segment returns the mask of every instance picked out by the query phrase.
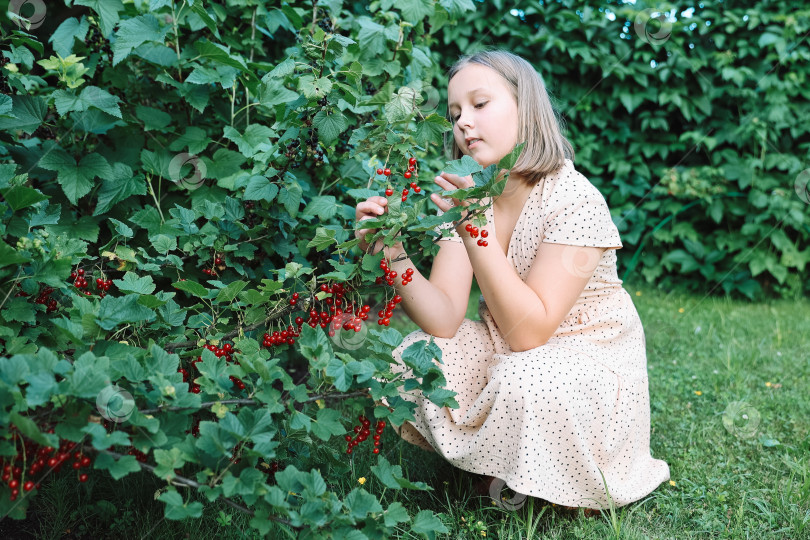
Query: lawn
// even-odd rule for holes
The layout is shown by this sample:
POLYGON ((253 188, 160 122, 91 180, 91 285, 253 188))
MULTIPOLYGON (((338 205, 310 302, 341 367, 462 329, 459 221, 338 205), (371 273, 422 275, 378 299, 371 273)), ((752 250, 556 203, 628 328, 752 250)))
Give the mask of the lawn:
MULTIPOLYGON (((810 538, 810 373, 808 328, 810 301, 776 301, 758 304, 670 292, 624 283, 638 309, 646 332, 652 419, 651 448, 653 456, 669 463, 672 479, 642 500, 591 519, 531 498, 519 510, 505 511, 472 491, 473 475, 449 466, 438 456, 402 441, 390 428, 384 432, 382 456, 403 468, 407 478, 428 483, 432 492, 384 490, 369 468, 378 457, 363 451, 352 458, 352 475, 343 481, 346 493, 365 477, 364 488, 382 498, 383 507, 398 499, 412 515, 425 507, 437 513, 451 534, 439 538, 487 538, 512 539, 537 538, 810 538)), ((247 517, 220 503, 206 507, 202 519, 176 523, 163 519, 161 503, 140 507, 131 501, 136 491, 147 501, 160 484, 143 472, 132 476, 125 494, 118 485, 100 474, 85 486, 63 477, 43 486, 39 510, 23 523, 0 522, 0 537, 76 538, 116 535, 129 538, 185 537, 254 538, 247 517)), ((398 318, 392 324, 405 335, 416 328, 410 320, 398 318)), ((477 318, 478 295, 474 290, 467 317, 477 318)), ((398 538, 418 538, 407 530, 400 530, 398 538)), ((286 537, 281 531, 269 534, 272 539, 286 537)))

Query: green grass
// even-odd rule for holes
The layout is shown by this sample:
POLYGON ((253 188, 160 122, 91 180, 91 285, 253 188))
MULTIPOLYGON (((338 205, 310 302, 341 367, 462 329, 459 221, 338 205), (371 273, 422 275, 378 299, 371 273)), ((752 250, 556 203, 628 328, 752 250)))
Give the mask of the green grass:
MULTIPOLYGON (((531 497, 519 511, 505 511, 472 491, 474 476, 450 466, 440 456, 406 443, 388 429, 383 436, 383 456, 402 467, 408 479, 427 482, 434 490, 427 492, 384 490, 370 470, 377 457, 359 450, 353 458, 351 474, 342 480, 340 490, 351 491, 361 476, 366 478, 365 488, 383 499, 383 507, 400 500, 412 515, 425 508, 435 511, 451 533, 445 539, 491 538, 508 539, 554 538, 771 538, 810 539, 810 342, 807 330, 810 313, 810 301, 777 301, 756 304, 670 292, 625 283, 643 321, 647 343, 652 426, 651 454, 669 463, 673 485, 665 482, 646 498, 593 519, 573 514, 531 497)), ((42 538, 81 537, 155 538, 160 537, 233 538, 257 537, 248 528, 248 518, 220 502, 206 507, 201 519, 177 523, 163 519, 162 504, 151 497, 160 484, 147 474, 132 475, 126 489, 98 473, 84 486, 67 477, 42 486, 37 512, 14 528, 42 538)), ((408 319, 396 318, 391 324, 405 335, 417 327, 408 319)), ((467 316, 477 319, 478 291, 474 289, 467 316)), ((8 535, 9 519, 0 523, 0 536, 8 535)), ((397 538, 417 538, 406 529, 401 529, 397 538)), ((272 539, 285 537, 271 532, 272 539)))

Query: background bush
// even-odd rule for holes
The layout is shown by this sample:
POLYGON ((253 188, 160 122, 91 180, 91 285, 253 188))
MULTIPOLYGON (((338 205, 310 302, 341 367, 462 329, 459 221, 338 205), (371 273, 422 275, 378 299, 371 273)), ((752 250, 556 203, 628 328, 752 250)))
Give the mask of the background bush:
MULTIPOLYGON (((769 295, 798 296, 806 292, 807 198, 801 173, 807 152, 804 48, 795 46, 808 27, 808 11, 790 11, 781 3, 721 9, 654 6, 674 14, 655 30, 648 6, 552 2, 530 8, 469 1, 291 2, 275 7, 256 1, 205 2, 77 0, 64 6, 50 5, 26 32, 11 14, 2 27, 0 190, 2 201, 0 340, 0 453, 11 472, 0 488, 0 512, 21 518, 37 492, 21 490, 27 477, 41 483, 71 459, 92 458, 92 466, 119 479, 144 468, 167 482, 159 496, 172 520, 200 514, 203 501, 226 500, 253 516, 251 526, 265 533, 273 522, 319 534, 388 534, 400 522, 420 534, 442 529, 430 511, 411 516, 394 502, 386 508, 361 486, 343 494, 335 487, 349 466, 342 439, 354 423, 326 404, 343 399, 354 412, 399 425, 411 417, 409 403, 397 399, 398 388, 420 388, 437 404, 455 403, 430 359, 441 354, 432 343, 404 355, 422 380, 387 382, 388 362, 402 334, 374 323, 394 294, 381 280, 380 256, 359 256, 351 224, 357 200, 409 184, 400 177, 410 157, 417 157, 423 180, 444 168, 446 69, 462 53, 494 45, 522 54, 541 71, 567 125, 579 169, 605 193, 626 248, 620 259, 620 278, 637 272, 652 283, 757 298, 769 295), (362 331, 325 329, 322 314, 344 324, 366 302, 373 310, 362 331), (17 465, 22 470, 17 496, 10 485, 17 465), (124 423, 108 418, 132 405, 124 423), (395 170, 390 180, 375 171, 384 164, 395 170), (314 309, 319 323, 296 322, 314 309), (286 341, 268 346, 264 342, 284 332, 286 341)), ((424 272, 435 249, 435 208, 426 201, 433 182, 424 182, 424 191, 394 209, 381 234, 389 242, 401 231, 417 267, 424 272)), ((374 473, 391 489, 427 490, 382 458, 374 473)))

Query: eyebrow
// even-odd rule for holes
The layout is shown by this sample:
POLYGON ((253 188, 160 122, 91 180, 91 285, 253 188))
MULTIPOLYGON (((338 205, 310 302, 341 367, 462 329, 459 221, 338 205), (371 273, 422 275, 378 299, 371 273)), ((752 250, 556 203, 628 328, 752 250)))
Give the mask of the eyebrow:
MULTIPOLYGON (((468 96, 480 91, 487 91, 487 89, 482 87, 479 87, 468 92, 467 94, 468 96)), ((448 105, 448 110, 458 106, 457 104, 453 102, 448 105)))

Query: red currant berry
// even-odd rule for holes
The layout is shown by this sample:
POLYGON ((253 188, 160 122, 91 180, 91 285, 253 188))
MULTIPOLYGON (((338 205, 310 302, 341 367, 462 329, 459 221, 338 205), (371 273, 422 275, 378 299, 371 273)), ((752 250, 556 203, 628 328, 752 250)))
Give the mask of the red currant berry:
POLYGON ((411 157, 409 160, 409 166, 415 166, 417 162, 417 160, 415 157, 411 157))
POLYGON ((83 483, 87 481, 89 477, 88 474, 84 473, 83 473, 79 475, 79 482, 83 483))
POLYGON ((421 192, 421 187, 417 186, 415 187, 414 188, 414 192, 418 194, 419 193, 421 192))
POLYGON ((374 454, 379 454, 379 448, 375 447, 373 451, 374 454))
POLYGON ((488 237, 488 231, 482 229, 480 233, 481 237, 485 238, 488 237))
POLYGON ((404 202, 408 201, 407 200, 407 195, 405 195, 401 197, 401 201, 404 202))
POLYGON ((406 179, 410 179, 412 175, 413 174, 409 171, 407 171, 403 173, 404 178, 406 179))
POLYGON ((389 176, 391 175, 391 171, 390 168, 385 168, 383 172, 383 173, 385 176, 389 176))
POLYGON ((387 188, 385 191, 385 195, 388 196, 392 196, 393 194, 393 189, 391 188, 387 188))
POLYGON ((24 491, 28 492, 34 489, 34 485, 35 486, 34 482, 29 480, 30 481, 26 481, 23 487, 24 491))
POLYGON ((383 169, 379 168, 376 171, 377 175, 382 175, 384 173, 383 169))

